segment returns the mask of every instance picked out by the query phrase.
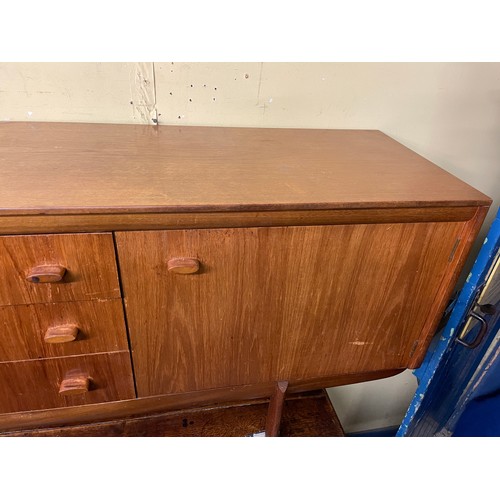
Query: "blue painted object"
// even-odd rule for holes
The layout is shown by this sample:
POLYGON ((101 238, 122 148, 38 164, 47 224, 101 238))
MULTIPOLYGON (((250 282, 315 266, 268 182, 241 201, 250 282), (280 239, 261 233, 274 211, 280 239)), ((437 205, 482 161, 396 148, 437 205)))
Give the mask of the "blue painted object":
MULTIPOLYGON (((483 284, 500 248, 500 209, 470 273, 458 297, 452 305, 452 311, 446 326, 434 339, 420 368, 413 372, 420 383, 396 436, 419 436, 454 435, 455 430, 463 435, 474 435, 470 423, 482 413, 485 423, 492 410, 500 405, 500 383, 499 335, 498 306, 496 314, 487 318, 490 324, 488 333, 481 344, 472 351, 454 341, 463 327, 479 290, 483 284)), ((488 420, 489 432, 500 432, 500 413, 488 420)), ((479 328, 479 324, 467 335, 467 339, 474 338, 479 328)), ((476 422, 476 427, 482 425, 476 422)))
MULTIPOLYGON (((453 436, 474 436, 479 437, 496 436, 500 436, 500 350, 498 340, 485 360, 482 380, 477 381, 470 393, 468 399, 462 404, 458 404, 459 409, 463 407, 463 412, 457 415, 453 436)), ((500 329, 500 317, 494 327, 498 332, 500 329)))

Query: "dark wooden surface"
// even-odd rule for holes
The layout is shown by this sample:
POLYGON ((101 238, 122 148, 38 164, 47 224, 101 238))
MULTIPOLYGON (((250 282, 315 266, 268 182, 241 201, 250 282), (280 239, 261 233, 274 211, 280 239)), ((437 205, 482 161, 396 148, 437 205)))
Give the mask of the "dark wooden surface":
MULTIPOLYGON (((51 437, 227 437, 243 437, 264 431, 269 401, 265 399, 252 402, 241 403, 229 406, 223 405, 198 409, 171 412, 155 415, 84 425, 26 431, 7 434, 11 436, 51 437)), ((318 391, 310 393, 303 393, 289 397, 285 400, 279 435, 283 437, 340 437, 344 435, 341 424, 325 391, 318 391)))
POLYGON ((379 131, 155 126, 69 123, 0 123, 0 212, 4 215, 72 213, 91 213, 278 210, 488 205, 491 199, 379 131))
MULTIPOLYGON (((116 401, 63 408, 55 408, 44 410, 0 414, 0 432, 28 429, 49 426, 77 425, 99 421, 109 421, 118 419, 144 416, 153 413, 167 412, 172 410, 189 409, 212 405, 218 403, 233 403, 238 401, 270 397, 275 387, 274 381, 265 383, 236 387, 230 387, 187 393, 170 394, 122 401, 116 401)), ((403 370, 386 370, 378 372, 346 374, 334 377, 298 381, 288 386, 288 393, 294 393, 372 380, 394 376, 403 370)))
POLYGON ((129 351, 79 356, 71 356, 38 360, 0 363, 0 412, 16 412, 96 403, 108 401, 129 399, 134 397, 134 390, 129 351), (89 392, 83 395, 64 397, 59 394, 60 384, 66 377, 67 373, 76 371, 87 373, 92 380, 89 392))
POLYGON ((46 215, 2 216, 0 212, 0 234, 32 234, 76 232, 173 229, 190 229, 236 227, 254 227, 355 224, 364 224, 396 222, 426 222, 465 221, 473 217, 477 207, 469 207, 383 208, 370 208, 326 210, 311 210, 244 212, 240 211, 228 212, 194 213, 150 213, 46 215))
MULTIPOLYGON (((86 423, 102 417, 108 420, 135 414, 271 395, 274 380, 290 380, 290 392, 384 377, 410 366, 418 367, 491 199, 377 131, 265 129, 40 123, 0 123, 0 235, 115 231, 126 298, 139 396, 147 398, 136 400, 119 307, 120 291, 112 234, 5 236, 0 237, 0 307, 0 318, 11 327, 0 331, 4 360, 45 356, 49 359, 0 362, 0 412, 18 412, 0 416, 0 429, 18 429, 40 424, 86 423), (39 342, 44 328, 54 321, 66 321, 76 310, 84 313, 90 335, 66 345, 45 346, 39 342), (68 370, 84 370, 75 380, 93 377, 87 394, 64 398, 57 393, 68 370), (31 283, 25 280, 31 269, 46 265, 65 267, 64 279, 57 283, 31 283), (168 260, 185 257, 201 261, 200 271, 187 275, 168 273, 168 260)), ((71 382, 69 390, 80 390, 71 382)))
POLYGON ((470 252, 472 246, 478 234, 485 217, 488 211, 488 207, 478 207, 475 216, 464 225, 457 244, 453 251, 453 263, 444 277, 442 281, 435 291, 435 298, 422 331, 422 340, 416 345, 408 364, 408 368, 418 368, 424 359, 427 349, 438 326, 450 297, 457 282, 460 273, 470 252))
POLYGON ((118 232, 116 237, 138 394, 144 396, 259 383, 276 380, 299 380, 406 367, 416 346, 428 333, 424 328, 433 307, 437 291, 445 277, 456 265, 451 253, 466 223, 448 223, 396 224, 168 231, 118 232), (168 259, 183 256, 197 258, 201 264, 200 272, 188 275, 178 275, 167 272, 168 259))
POLYGON ((48 303, 57 302, 111 298, 120 298, 120 293, 112 234, 96 234, 71 234, 24 236, 0 236, 0 305, 26 304, 44 302, 48 303), (65 267, 66 271, 62 281, 54 283, 33 283, 26 280, 26 276, 32 268, 44 264, 57 264, 65 267))
POLYGON ((279 381, 276 385, 273 393, 271 396, 269 403, 266 421, 265 432, 266 436, 270 437, 274 437, 279 435, 284 403, 285 402, 286 392, 288 388, 288 381, 279 381))
POLYGON ((124 318, 122 301, 118 299, 111 300, 68 302, 11 306, 0 307, 0 362, 41 358, 66 356, 113 351, 128 350, 128 344, 124 318), (79 331, 75 341, 60 343, 48 343, 44 341, 45 334, 49 328, 64 325, 76 325, 79 331))

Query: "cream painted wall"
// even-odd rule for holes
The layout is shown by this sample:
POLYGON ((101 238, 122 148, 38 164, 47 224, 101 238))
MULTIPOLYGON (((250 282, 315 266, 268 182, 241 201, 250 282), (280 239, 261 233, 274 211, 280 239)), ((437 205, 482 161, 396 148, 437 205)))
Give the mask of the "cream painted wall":
MULTIPOLYGON (((499 204, 500 196, 500 63, 0 63, 0 120, 66 121, 197 125, 272 127, 379 129, 493 198, 494 202, 473 253, 475 254, 499 204)), ((408 371, 390 379, 328 390, 346 430, 353 431, 398 424, 416 387, 415 379, 408 371)))

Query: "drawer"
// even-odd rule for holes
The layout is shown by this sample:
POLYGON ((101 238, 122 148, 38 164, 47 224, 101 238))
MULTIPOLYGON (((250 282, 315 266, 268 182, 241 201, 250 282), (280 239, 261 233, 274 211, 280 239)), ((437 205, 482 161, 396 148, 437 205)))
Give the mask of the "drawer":
POLYGON ((120 293, 112 234, 106 233, 80 234, 13 236, 0 237, 0 305, 7 305, 99 299, 120 297, 120 293))
POLYGON ((135 398, 129 352, 124 352, 110 353, 39 360, 0 363, 0 412, 4 413, 73 406, 135 398), (68 391, 66 395, 60 394, 61 386, 68 391), (88 387, 83 385, 88 381, 88 387))
POLYGON ((128 346, 121 298, 103 301, 90 301, 9 306, 0 307, 0 362, 64 356, 102 352, 127 350, 128 346))

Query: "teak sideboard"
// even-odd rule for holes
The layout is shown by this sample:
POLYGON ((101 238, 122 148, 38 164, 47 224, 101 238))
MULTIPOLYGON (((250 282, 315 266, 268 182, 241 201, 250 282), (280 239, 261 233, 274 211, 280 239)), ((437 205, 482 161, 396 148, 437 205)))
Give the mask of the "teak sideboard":
POLYGON ((279 381, 287 381, 290 393, 386 377, 420 364, 492 200, 379 131, 152 126, 55 123, 1 123, 0 134, 0 432, 46 425, 81 423, 157 411, 270 396, 279 381))

